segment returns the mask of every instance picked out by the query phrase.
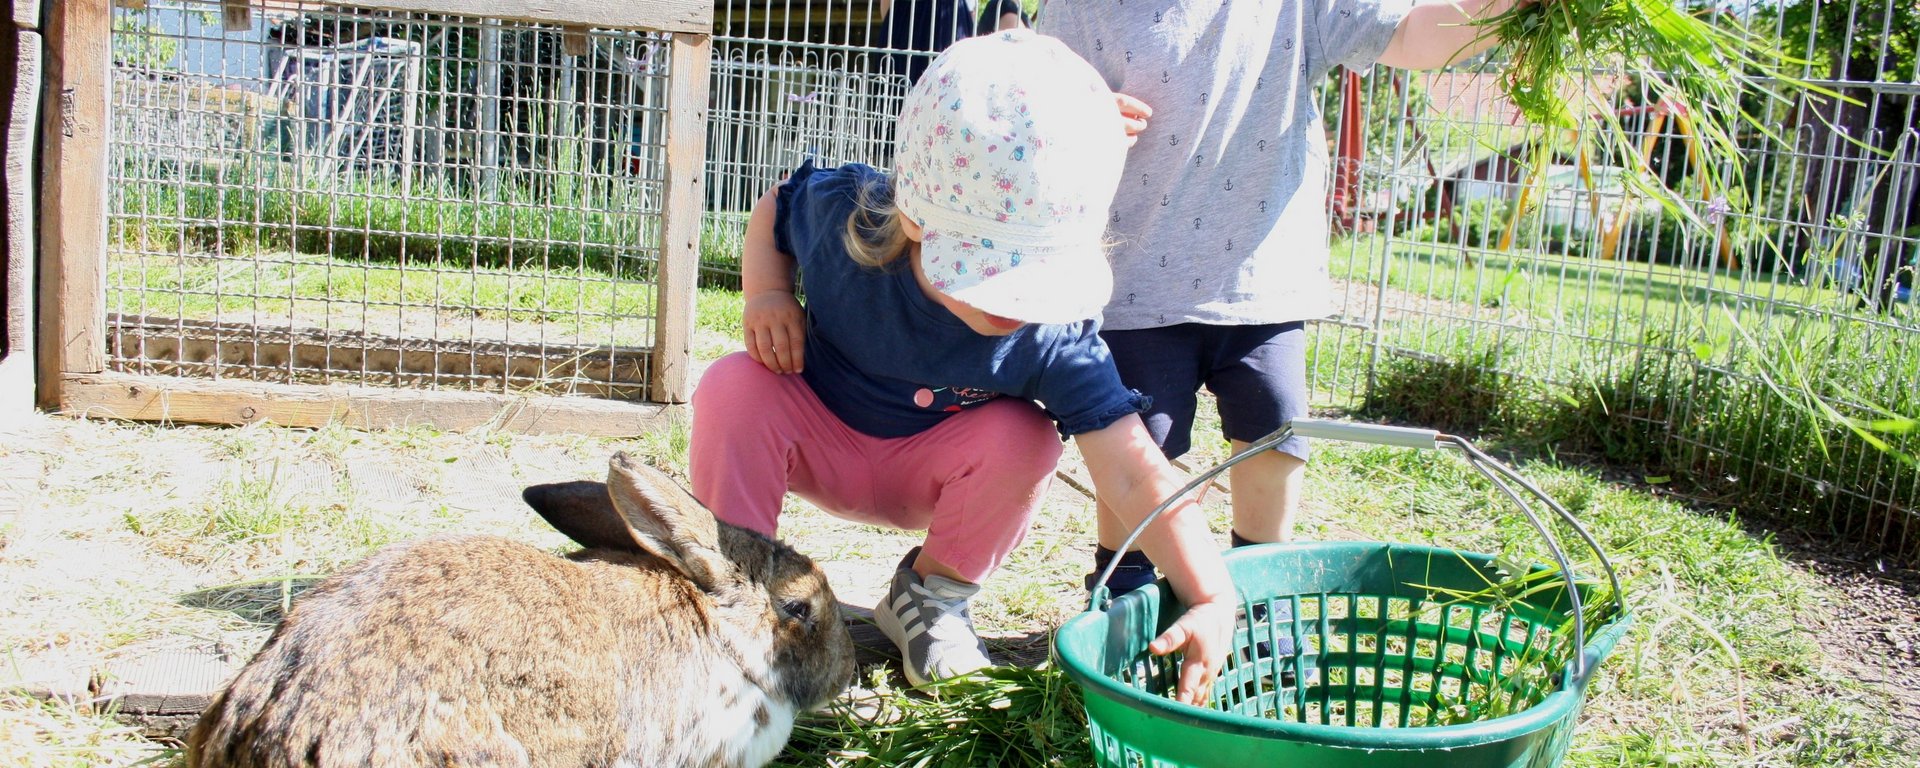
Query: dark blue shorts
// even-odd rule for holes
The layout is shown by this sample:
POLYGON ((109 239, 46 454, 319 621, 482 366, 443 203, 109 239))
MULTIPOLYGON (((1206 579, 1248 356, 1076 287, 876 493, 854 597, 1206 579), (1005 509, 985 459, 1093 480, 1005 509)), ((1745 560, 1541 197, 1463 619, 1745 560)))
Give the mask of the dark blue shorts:
MULTIPOLYGON (((1191 323, 1150 329, 1103 331, 1101 335, 1110 349, 1124 384, 1152 397, 1152 407, 1142 415, 1151 434, 1168 458, 1177 458, 1189 450, 1199 388, 1203 385, 1216 396, 1226 439, 1252 442, 1269 434, 1286 421, 1308 415, 1305 323, 1292 322, 1272 325, 1224 326, 1191 323)), ((1305 461, 1309 456, 1306 438, 1294 437, 1278 446, 1281 451, 1305 461)))

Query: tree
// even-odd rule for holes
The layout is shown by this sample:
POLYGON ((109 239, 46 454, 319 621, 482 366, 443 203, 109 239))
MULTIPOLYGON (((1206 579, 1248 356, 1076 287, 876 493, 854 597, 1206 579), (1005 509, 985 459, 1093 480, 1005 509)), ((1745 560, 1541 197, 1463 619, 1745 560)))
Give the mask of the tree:
POLYGON ((1910 241, 1920 217, 1920 174, 1882 172, 1894 163, 1913 164, 1920 155, 1920 133, 1914 132, 1914 96, 1887 92, 1876 84, 1915 82, 1916 44, 1920 42, 1920 5, 1910 0, 1792 0, 1777 6, 1768 6, 1756 13, 1756 20, 1776 25, 1786 49, 1811 60, 1809 75, 1838 81, 1845 101, 1809 94, 1801 100, 1788 124, 1798 127, 1799 150, 1811 156, 1802 185, 1807 225, 1822 226, 1839 216, 1865 220, 1858 257, 1876 278, 1866 292, 1865 299, 1879 306, 1889 305, 1896 280, 1913 281, 1910 264, 1913 254, 1903 252, 1901 233, 1910 241))

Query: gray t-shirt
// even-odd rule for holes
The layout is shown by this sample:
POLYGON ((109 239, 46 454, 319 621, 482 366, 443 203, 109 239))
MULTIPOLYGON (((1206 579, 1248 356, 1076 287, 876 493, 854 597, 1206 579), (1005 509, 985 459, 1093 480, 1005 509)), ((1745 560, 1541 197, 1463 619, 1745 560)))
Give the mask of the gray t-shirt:
POLYGON ((1130 151, 1108 231, 1114 240, 1115 293, 1105 312, 1106 329, 1139 329, 1194 322, 1224 325, 1275 323, 1323 317, 1332 311, 1328 266, 1328 147, 1313 87, 1334 67, 1366 68, 1385 48, 1413 0, 1049 0, 1038 18, 1037 31, 1060 38, 1094 65, 1114 90, 1139 98, 1154 109, 1148 129, 1130 151))

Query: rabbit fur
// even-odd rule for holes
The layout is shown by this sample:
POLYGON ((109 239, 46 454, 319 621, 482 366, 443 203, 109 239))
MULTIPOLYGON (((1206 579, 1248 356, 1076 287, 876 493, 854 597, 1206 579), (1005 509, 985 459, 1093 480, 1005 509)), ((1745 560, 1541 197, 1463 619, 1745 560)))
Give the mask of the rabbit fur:
POLYGON ((777 541, 721 522, 671 479, 622 453, 613 457, 607 483, 579 482, 529 487, 523 496, 544 518, 586 548, 562 559, 509 539, 477 535, 443 535, 391 546, 325 580, 299 600, 254 659, 209 706, 186 739, 188 768, 337 768, 371 766, 762 766, 783 748, 798 712, 819 707, 843 690, 853 676, 853 646, 825 576, 811 560, 777 541))

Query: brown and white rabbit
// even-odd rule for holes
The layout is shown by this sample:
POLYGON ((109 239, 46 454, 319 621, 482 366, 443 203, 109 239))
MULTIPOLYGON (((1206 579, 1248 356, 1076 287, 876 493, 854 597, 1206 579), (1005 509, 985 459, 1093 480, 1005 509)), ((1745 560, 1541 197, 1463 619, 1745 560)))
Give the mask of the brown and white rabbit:
POLYGON ((621 454, 613 457, 607 483, 581 482, 528 487, 522 496, 538 513, 586 548, 563 559, 511 540, 481 535, 446 535, 390 546, 329 578, 299 600, 259 653, 204 713, 186 740, 189 768, 317 768, 386 766, 761 766, 786 744, 797 712, 819 707, 843 690, 854 674, 853 648, 825 576, 811 560, 775 540, 722 523, 666 475, 621 454))

